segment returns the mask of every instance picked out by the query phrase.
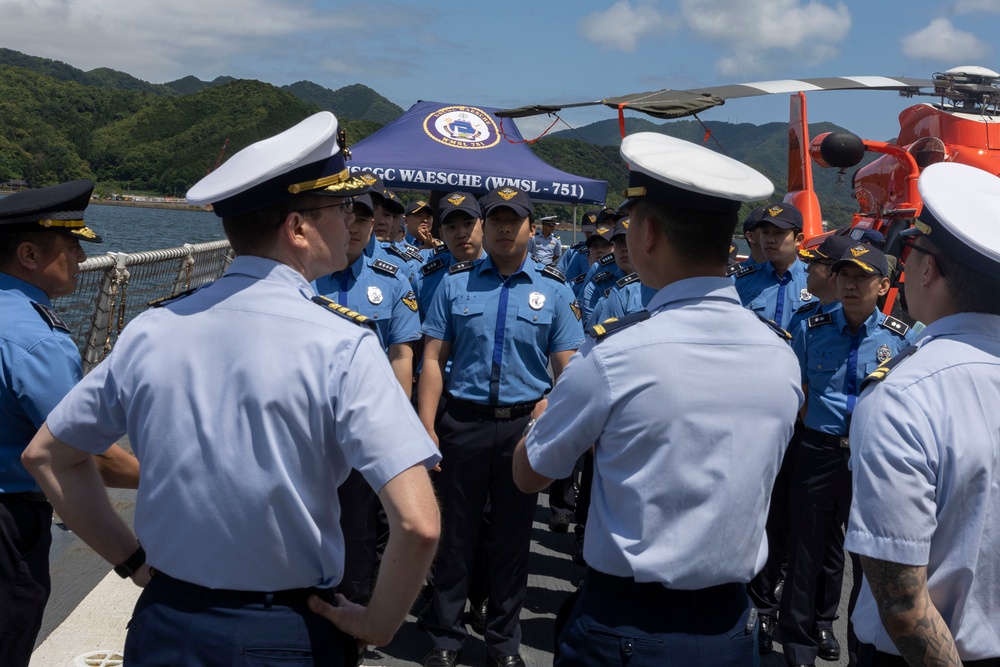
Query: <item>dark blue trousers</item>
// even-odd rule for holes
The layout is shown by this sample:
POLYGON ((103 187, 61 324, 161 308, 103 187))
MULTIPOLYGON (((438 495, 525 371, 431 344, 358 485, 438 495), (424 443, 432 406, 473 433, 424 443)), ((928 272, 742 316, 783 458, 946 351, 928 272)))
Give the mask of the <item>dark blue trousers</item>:
POLYGON ((51 588, 48 561, 51 539, 52 507, 47 503, 29 499, 19 494, 0 494, 0 665, 7 667, 24 667, 28 665, 41 624, 44 610, 51 588))
POLYGON ((485 513, 488 525, 485 541, 488 552, 488 604, 485 638, 489 654, 496 658, 519 653, 521 635, 519 616, 527 591, 527 567, 533 518, 538 494, 524 494, 515 486, 512 475, 512 455, 530 416, 495 421, 461 409, 445 398, 444 408, 436 423, 443 459, 436 483, 441 510, 442 533, 433 571, 433 598, 423 623, 435 649, 460 650, 467 635, 463 617, 485 513))
POLYGON ((325 619, 313 613, 304 605, 291 606, 256 604, 222 604, 210 601, 154 577, 140 595, 128 627, 124 656, 125 662, 130 667, 245 667, 342 667, 356 664, 357 652, 355 640, 347 636, 325 619))
POLYGON ((696 667, 700 665, 718 667, 746 667, 759 665, 756 613, 743 586, 726 602, 714 601, 710 604, 698 604, 694 596, 689 601, 663 602, 638 600, 605 591, 589 590, 585 584, 558 642, 554 667, 608 667, 616 665, 632 667, 696 667))

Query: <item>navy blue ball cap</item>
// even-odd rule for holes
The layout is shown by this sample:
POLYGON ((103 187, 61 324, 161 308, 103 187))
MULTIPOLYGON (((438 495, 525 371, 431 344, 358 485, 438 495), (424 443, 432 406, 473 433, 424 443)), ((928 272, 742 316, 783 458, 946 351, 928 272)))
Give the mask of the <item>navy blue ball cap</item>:
POLYGON ((359 207, 367 210, 368 215, 373 215, 374 209, 370 193, 363 194, 354 196, 354 207, 356 212, 359 207))
POLYGON ((589 210, 584 213, 581 219, 581 225, 592 225, 596 226, 598 219, 598 217, 602 211, 599 209, 592 209, 594 210, 589 210))
POLYGON ((859 267, 868 274, 878 274, 884 277, 889 277, 889 265, 885 254, 880 250, 868 244, 855 244, 850 247, 841 258, 832 264, 832 270, 836 272, 847 265, 854 265, 859 267))
POLYGON ((819 245, 812 247, 799 249, 798 253, 800 258, 807 261, 813 261, 817 260, 824 261, 835 262, 843 258, 849 249, 859 243, 847 235, 830 235, 823 239, 819 245))
POLYGON ((384 191, 384 200, 383 207, 389 212, 393 214, 400 215, 404 214, 404 207, 401 200, 399 198, 392 190, 386 189, 384 191))
POLYGON ((783 203, 764 208, 763 214, 756 226, 759 227, 764 224, 771 224, 781 229, 794 229, 801 230, 803 227, 803 218, 801 212, 791 204, 783 203))
POLYGON ((86 226, 83 219, 84 213, 91 199, 94 183, 89 180, 83 179, 38 189, 24 190, 0 199, 0 233, 48 230, 68 235, 81 241, 100 243, 102 238, 86 226))
POLYGON ((449 217, 458 212, 463 212, 474 219, 478 219, 482 217, 481 210, 479 204, 474 196, 467 192, 457 191, 449 194, 443 198, 438 203, 439 220, 442 225, 449 217))
POLYGON ((629 186, 624 194, 627 206, 643 198, 662 205, 707 212, 734 213, 738 211, 742 203, 765 199, 773 193, 773 186, 767 178, 747 165, 697 144, 654 132, 638 132, 625 137, 621 145, 621 154, 629 166, 629 186))
POLYGON ((369 171, 360 171, 352 174, 357 178, 364 182, 369 188, 368 193, 370 194, 372 202, 380 206, 384 206, 386 201, 386 189, 381 178, 369 171))
POLYGON ((613 242, 616 237, 623 236, 627 233, 629 222, 629 217, 618 219, 615 223, 610 237, 613 242))
POLYGON ((405 210, 405 215, 410 216, 408 215, 424 212, 434 216, 435 211, 433 207, 425 200, 418 200, 409 203, 405 210))
POLYGON ((284 202, 299 194, 349 197, 366 192, 368 187, 364 182, 351 176, 346 166, 346 154, 336 117, 332 113, 324 111, 309 117, 285 131, 244 148, 194 185, 187 193, 187 202, 196 205, 211 204, 217 216, 226 217, 244 215, 284 202))
POLYGON ((745 233, 756 229, 760 224, 761 220, 764 216, 765 211, 764 207, 758 207, 751 212, 743 222, 743 232, 745 233))
POLYGON ((1000 178, 981 169, 957 163, 943 162, 930 165, 923 170, 918 181, 918 189, 923 201, 922 211, 914 227, 901 233, 906 236, 923 234, 943 252, 954 260, 988 276, 1000 277, 1000 235, 997 231, 1000 226, 1000 178))
POLYGON ((522 217, 533 217, 533 205, 527 193, 512 186, 503 186, 492 190, 480 202, 483 216, 487 217, 495 210, 502 207, 510 208, 518 215, 522 217))
POLYGON ((586 244, 588 248, 595 244, 598 240, 602 240, 611 243, 615 227, 614 226, 614 221, 607 221, 597 227, 594 233, 586 239, 586 244))

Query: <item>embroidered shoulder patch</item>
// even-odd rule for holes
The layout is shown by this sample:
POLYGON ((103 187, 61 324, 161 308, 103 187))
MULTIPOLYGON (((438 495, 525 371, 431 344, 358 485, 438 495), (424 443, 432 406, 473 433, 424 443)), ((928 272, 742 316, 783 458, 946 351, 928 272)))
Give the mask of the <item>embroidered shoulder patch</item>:
POLYGON ((832 323, 833 319, 831 313, 820 313, 822 314, 815 315, 808 318, 808 327, 812 328, 832 323))
POLYGON ((413 311, 416 312, 418 309, 418 301, 415 292, 411 291, 401 298, 401 302, 413 311))
POLYGON ((376 259, 371 266, 373 270, 389 275, 395 276, 398 272, 398 266, 380 259, 376 259))
POLYGON ((892 316, 887 316, 880 325, 886 328, 902 337, 906 335, 910 329, 909 325, 902 321, 892 316))
POLYGON ((603 340, 608 336, 650 318, 652 314, 646 310, 642 310, 622 318, 611 318, 599 324, 588 327, 587 334, 599 342, 603 340))
POLYGON ((55 311, 48 307, 40 303, 32 302, 32 304, 41 317, 52 329, 61 331, 65 333, 70 333, 69 327, 55 311))
POLYGON ((360 314, 344 306, 339 305, 335 301, 323 296, 313 296, 312 301, 324 307, 329 311, 334 313, 360 326, 363 326, 374 331, 376 327, 375 323, 367 317, 360 314))
POLYGON ((886 376, 904 360, 919 349, 917 345, 910 345, 893 357, 880 364, 877 368, 862 381, 861 388, 862 390, 870 384, 882 381, 886 376))
POLYGON ((639 280, 637 273, 634 272, 618 280, 615 284, 619 287, 624 287, 639 280))
POLYGON ((462 261, 464 262, 459 262, 453 265, 449 268, 449 274, 454 274, 466 271, 471 270, 473 266, 473 261, 462 261))
POLYGON ((775 322, 757 314, 758 318, 772 330, 777 335, 785 341, 791 340, 792 336, 789 332, 781 327, 775 322))
POLYGON ((542 269, 541 273, 560 282, 561 283, 565 283, 565 278, 564 274, 557 269, 551 266, 547 266, 542 269))
POLYGON ((444 267, 445 263, 443 259, 439 258, 432 260, 420 268, 422 274, 426 276, 444 267))

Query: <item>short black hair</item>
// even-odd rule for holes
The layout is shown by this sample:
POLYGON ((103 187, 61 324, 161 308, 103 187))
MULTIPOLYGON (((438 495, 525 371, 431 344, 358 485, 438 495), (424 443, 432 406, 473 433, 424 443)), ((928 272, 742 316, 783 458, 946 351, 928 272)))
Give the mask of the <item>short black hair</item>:
POLYGON ((738 211, 728 212, 711 212, 671 206, 640 199, 629 212, 632 220, 650 218, 657 225, 680 256, 688 258, 694 263, 712 262, 724 265, 728 263, 733 234, 739 221, 738 211))
POLYGON ((940 272, 950 295, 954 306, 958 312, 976 312, 1000 315, 1000 299, 996 298, 1000 290, 1000 277, 991 276, 971 268, 950 256, 926 238, 927 245, 931 248, 938 263, 940 272))
MULTIPOLYGON (((223 228, 235 255, 259 255, 266 254, 274 246, 281 224, 290 213, 323 205, 324 197, 307 194, 303 194, 254 212, 222 218, 223 228)), ((311 219, 315 219, 320 211, 309 211, 302 213, 311 219)))
POLYGON ((37 243, 47 250, 55 240, 56 232, 39 229, 38 231, 31 230, 8 233, 0 233, 0 267, 9 267, 15 261, 17 248, 23 243, 28 242, 37 243))

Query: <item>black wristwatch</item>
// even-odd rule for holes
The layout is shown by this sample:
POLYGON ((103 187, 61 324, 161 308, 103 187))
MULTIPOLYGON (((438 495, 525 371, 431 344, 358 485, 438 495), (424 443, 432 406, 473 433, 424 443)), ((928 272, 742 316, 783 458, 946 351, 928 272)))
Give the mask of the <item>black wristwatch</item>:
POLYGON ((146 554, 141 544, 132 555, 122 563, 114 567, 114 572, 124 579, 132 576, 146 561, 146 554))

